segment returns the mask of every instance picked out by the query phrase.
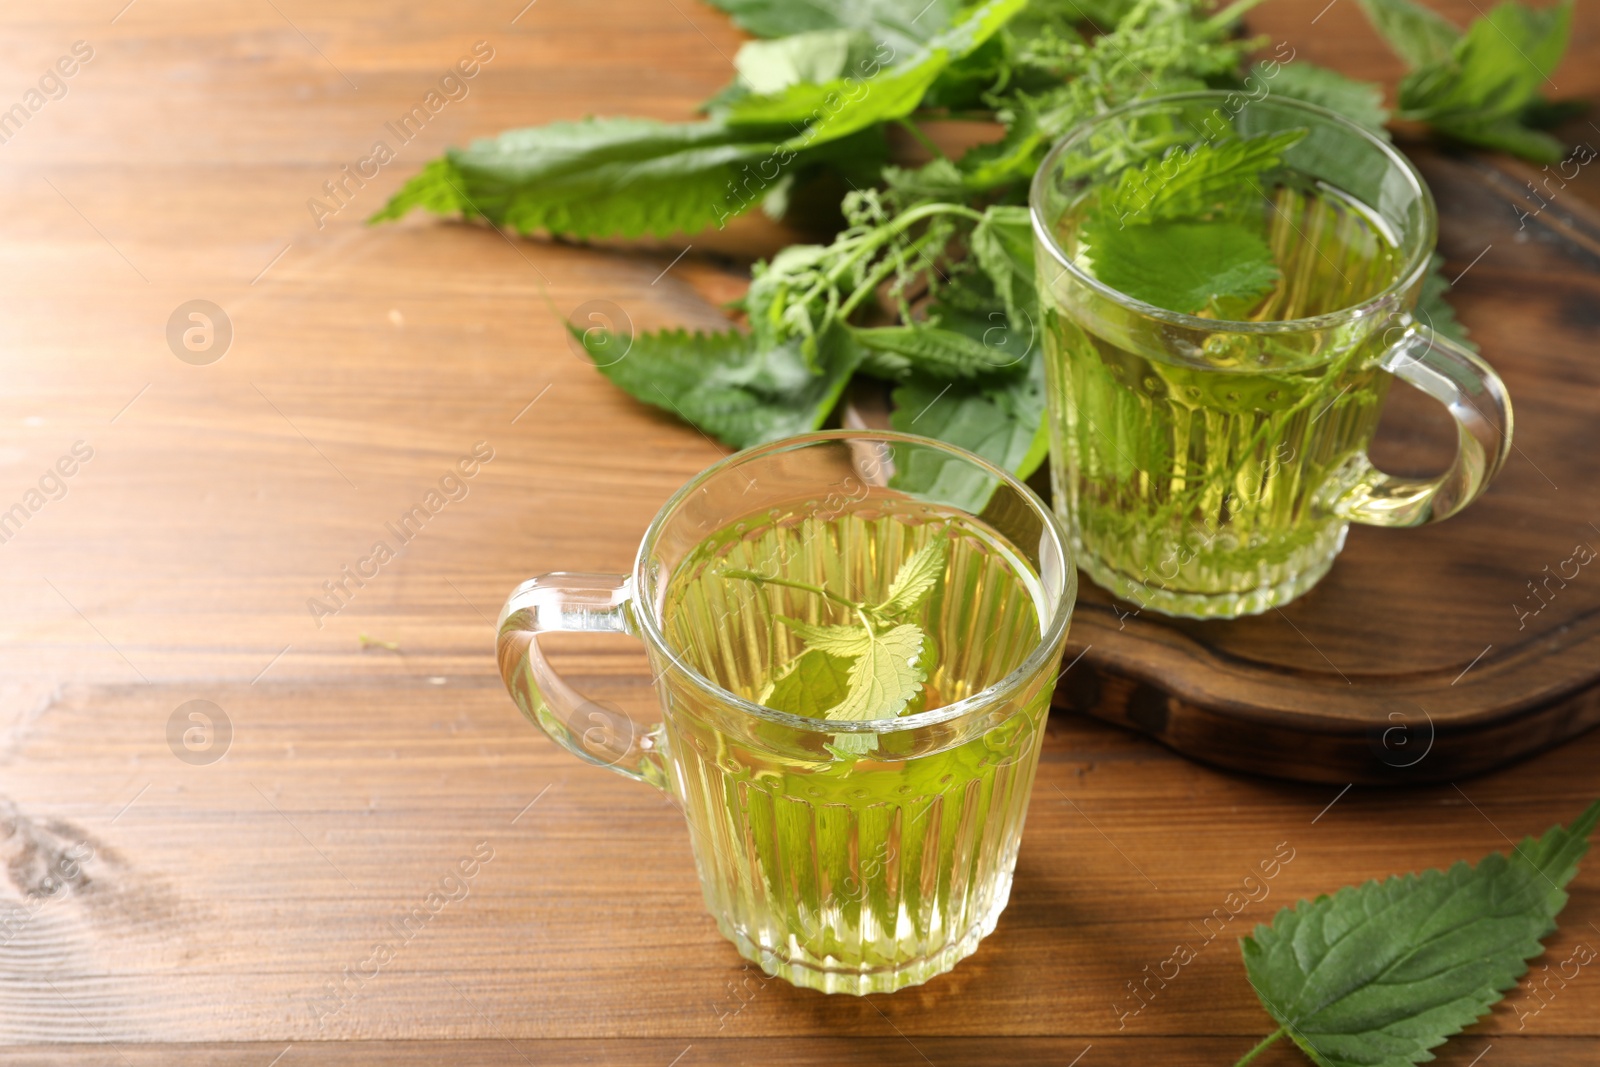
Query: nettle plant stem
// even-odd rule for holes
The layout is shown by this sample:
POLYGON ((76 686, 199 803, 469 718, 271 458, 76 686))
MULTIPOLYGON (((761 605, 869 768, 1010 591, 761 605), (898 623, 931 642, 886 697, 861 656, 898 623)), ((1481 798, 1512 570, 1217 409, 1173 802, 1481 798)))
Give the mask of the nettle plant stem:
POLYGON ((1281 1027, 1264 1039, 1237 1061, 1234 1067, 1244 1067, 1256 1059, 1262 1052, 1284 1036, 1287 1032, 1286 1028, 1281 1027))
POLYGON ((761 575, 751 571, 740 569, 726 569, 722 571, 724 577, 752 582, 758 585, 775 585, 812 593, 839 604, 855 612, 860 612, 866 607, 863 603, 847 599, 823 587, 795 580, 772 576, 761 575))

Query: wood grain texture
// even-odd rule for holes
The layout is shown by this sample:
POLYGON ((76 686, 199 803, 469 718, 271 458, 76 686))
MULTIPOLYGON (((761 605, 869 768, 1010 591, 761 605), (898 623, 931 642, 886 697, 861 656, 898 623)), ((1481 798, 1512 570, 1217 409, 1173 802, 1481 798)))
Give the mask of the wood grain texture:
MULTIPOLYGON (((1275 905, 1358 880, 1479 855, 1572 815, 1596 792, 1600 735, 1591 734, 1509 771, 1452 786, 1400 791, 1275 783, 1217 772, 1130 733, 1065 712, 1053 717, 1010 909, 978 955, 925 988, 864 1000, 825 998, 753 976, 703 915, 680 816, 661 796, 566 759, 519 718, 494 674, 492 617, 515 582, 546 569, 625 570, 642 529, 671 491, 720 454, 704 437, 620 395, 570 350, 555 316, 593 299, 614 301, 640 326, 715 324, 746 260, 790 236, 757 218, 679 246, 576 247, 421 219, 369 230, 359 220, 443 146, 518 125, 610 112, 681 118, 727 79, 739 36, 716 12, 685 0, 450 4, 71 0, 0 10, 0 103, 9 105, 78 39, 96 54, 0 151, 0 359, 0 511, 19 501, 78 440, 95 452, 0 550, 0 1056, 0 1064, 622 1063, 1072 1064, 1229 1064, 1271 1026, 1244 983, 1232 927, 1135 1017, 1127 985, 1170 954, 1281 841, 1297 850, 1265 900, 1230 925, 1267 919, 1275 905), (496 57, 350 205, 318 226, 305 205, 480 39, 496 57), (480 440, 495 457, 393 562, 319 625, 305 605, 480 440), (226 357, 206 367, 179 362, 164 337, 173 310, 196 297, 219 303, 235 329, 226 357), (193 699, 216 703, 233 730, 225 756, 210 765, 180 761, 167 739, 174 711, 193 699), (494 850, 469 887, 406 937, 393 932, 481 842, 494 850), (389 937, 401 939, 394 960, 331 1011, 324 997, 389 937)), ((1600 981, 1586 972, 1521 1028, 1511 1006, 1441 1051, 1442 1064, 1549 1064, 1588 1063, 1600 1028, 1600 981)), ((1310 58, 1368 77, 1398 73, 1349 3, 1272 0, 1251 24, 1310 58)), ((1557 276, 1527 277, 1500 243, 1465 279, 1463 313, 1491 356, 1526 339, 1491 293, 1501 289, 1545 315, 1575 314, 1557 276)), ((648 716, 639 650, 624 641, 566 641, 561 664, 594 695, 648 716)), ((1544 964, 1600 937, 1600 881, 1585 869, 1544 964)), ((1561 93, 1600 90, 1595 14, 1582 9, 1561 93)), ((1468 218, 1442 235, 1457 271, 1482 247, 1468 218)), ((1598 201, 1587 172, 1572 196, 1598 201)), ((1257 1064, 1297 1063, 1280 1047, 1257 1064)), ((1271 647, 1302 657, 1285 631, 1271 647)))
MULTIPOLYGON (((1339 789, 1225 777, 1115 728, 1071 715, 1051 720, 1010 906, 979 954, 925 987, 862 1000, 800 991, 746 968, 704 913, 679 811, 655 791, 571 761, 509 709, 486 656, 480 670, 442 685, 270 681, 196 686, 72 687, 61 692, 14 741, 4 761, 8 933, 0 950, 0 1038, 12 1041, 158 1042, 507 1039, 532 1045, 613 1039, 781 1039, 802 1050, 813 1037, 889 1040, 1035 1038, 1051 1056, 1096 1045, 1176 1063, 1204 1047, 1235 1058, 1272 1027, 1245 981, 1235 939, 1284 903, 1366 878, 1478 856, 1575 814, 1592 791, 1600 734, 1593 734, 1494 779, 1422 790, 1339 789), (225 758, 205 766, 175 760, 164 730, 173 709, 200 692, 223 709, 233 728, 225 758), (1261 900, 1225 921, 1216 916, 1245 877, 1274 855, 1289 856, 1261 900), (1142 1007, 1129 990, 1182 943, 1198 956, 1142 1007), (461 859, 482 861, 462 879, 461 859)), ((1532 993, 1513 998, 1457 1047, 1479 1049, 1502 1034, 1583 1038, 1600 1015, 1600 981, 1577 979, 1531 1018, 1532 993)), ((1600 941, 1600 881, 1585 869, 1544 963, 1600 941)), ((615 674, 603 651, 573 656, 574 678, 615 674)))

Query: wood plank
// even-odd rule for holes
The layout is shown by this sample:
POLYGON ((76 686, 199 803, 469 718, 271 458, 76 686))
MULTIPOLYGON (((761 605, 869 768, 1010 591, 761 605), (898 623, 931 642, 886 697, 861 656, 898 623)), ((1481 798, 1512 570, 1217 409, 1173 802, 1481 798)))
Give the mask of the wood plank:
MULTIPOLYGON (((445 683, 86 687, 68 690, 13 734, 3 767, 9 911, 17 931, 0 949, 0 1040, 172 1041, 509 1038, 882 1035, 885 1018, 908 1037, 1259 1037, 1272 1028, 1247 985, 1233 940, 1284 903, 1371 877, 1476 857, 1574 815, 1592 795, 1600 733, 1491 779, 1423 790, 1339 789, 1221 776, 1091 719, 1053 716, 1008 912, 978 955, 923 987, 873 998, 826 997, 763 978, 744 966, 704 913, 680 815, 662 794, 574 762, 541 737, 511 708, 486 657, 474 676, 445 683), (173 710, 200 694, 223 708, 233 732, 225 757, 205 766, 177 760, 165 734, 173 710), (1209 918, 1273 854, 1290 855, 1262 898, 1233 919, 1209 918), (1128 990, 1183 943, 1198 956, 1141 1008, 1128 990), (76 844, 83 876, 44 900, 51 850, 71 856, 76 844), (395 926, 441 886, 460 897, 403 930, 395 926), (459 890, 445 880, 474 851, 493 853, 459 890), (392 945, 394 960, 378 969, 368 963, 377 944, 392 945)), ((1582 1036, 1600 1015, 1600 983, 1574 981, 1528 1025, 1537 1036, 1582 1036)), ((1596 941, 1600 878, 1585 869, 1545 963, 1596 941)), ((1516 1013, 1503 1005, 1478 1032, 1488 1038, 1518 1030, 1516 1013)))
MULTIPOLYGON (((620 395, 572 353, 555 316, 594 298, 616 302, 639 326, 716 324, 747 263, 795 236, 756 217, 702 237, 675 267, 672 242, 580 248, 419 218, 370 230, 360 220, 442 147, 519 125, 605 113, 682 118, 726 81, 740 34, 706 5, 645 0, 381 4, 371 0, 219 5, 190 0, 68 1, 0 10, 0 102, 16 99, 76 39, 97 55, 0 153, 0 283, 9 300, 0 322, 0 507, 19 499, 77 439, 96 456, 0 550, 0 921, 0 1064, 597 1063, 863 1063, 1176 1064, 1232 1062, 1271 1026, 1249 992, 1231 939, 1278 904, 1357 880, 1479 855, 1572 815, 1597 791, 1595 734, 1492 778, 1411 791, 1274 783, 1212 771, 1132 734, 1070 714, 1053 715, 1012 904, 989 943, 948 977, 889 998, 829 999, 753 976, 704 915, 679 815, 661 796, 565 759, 518 716, 494 675, 491 621, 505 592, 527 575, 558 568, 622 571, 659 503, 721 451, 698 434, 620 395), (477 440, 492 441, 497 456, 396 561, 318 629, 305 604, 477 440), (473 84, 320 229, 306 204, 480 38, 497 52, 473 84), (1126 987, 1172 951, 1281 840, 1297 850, 1265 900, 1246 911, 1136 1017, 1126 987), (483 841, 496 850, 464 898, 443 906, 351 1003, 320 1017, 314 1002, 483 841), (204 368, 177 361, 164 338, 173 309, 198 296, 222 305, 236 329, 228 355, 204 368), (167 743, 172 712, 195 698, 216 702, 234 728, 226 756, 211 765, 181 762, 167 743)), ((1441 1051, 1442 1065, 1588 1063, 1600 1023, 1600 985, 1585 977, 1519 1028, 1511 1006, 1441 1051)), ((1311 58, 1366 77, 1398 73, 1350 4, 1279 0, 1252 13, 1252 26, 1311 58)), ((563 642, 563 665, 592 693, 649 717, 637 648, 622 640, 563 642)), ((1583 871, 1546 961, 1561 960, 1600 918, 1600 881, 1583 871)), ((1561 93, 1595 94, 1597 15, 1581 8, 1561 93)), ((1556 314, 1564 313, 1498 244, 1482 283, 1556 314)), ((1464 306, 1486 346, 1516 343, 1517 329, 1464 306)), ((1476 253, 1471 225, 1445 236, 1447 254, 1463 268, 1476 253)), ((1267 1067, 1303 1062, 1282 1046, 1256 1061, 1267 1067)), ((1569 192, 1600 201, 1590 170, 1569 192)))

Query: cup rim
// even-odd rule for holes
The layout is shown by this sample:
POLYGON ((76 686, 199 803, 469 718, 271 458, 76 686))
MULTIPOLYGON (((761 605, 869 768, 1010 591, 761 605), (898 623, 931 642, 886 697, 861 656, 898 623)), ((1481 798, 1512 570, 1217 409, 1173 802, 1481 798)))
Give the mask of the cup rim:
POLYGON ((1143 302, 1110 286, 1078 268, 1064 252, 1040 214, 1045 185, 1062 155, 1097 127, 1133 112, 1185 101, 1212 100, 1221 101, 1238 93, 1230 90, 1201 90, 1155 96, 1125 104, 1076 125, 1052 147, 1031 181, 1028 201, 1031 225, 1037 239, 1059 266, 1102 295, 1139 315, 1173 325, 1201 331, 1259 334, 1278 334, 1314 331, 1347 324, 1391 303, 1418 282, 1427 269, 1437 242, 1437 211, 1430 189, 1411 161, 1390 142, 1332 110, 1308 102, 1269 95, 1252 102, 1301 111, 1344 128, 1375 148, 1406 177, 1424 204, 1424 232, 1415 252, 1390 285, 1363 302, 1321 315, 1303 318, 1255 322, 1204 318, 1143 302))
POLYGON ((642 538, 629 580, 629 614, 641 631, 640 637, 695 687, 719 703, 777 724, 814 733, 860 733, 880 735, 922 728, 953 720, 1008 698, 1041 668, 1068 627, 1076 596, 1077 572, 1066 535, 1055 513, 1022 480, 964 448, 923 436, 892 431, 839 429, 797 435, 735 452, 706 468, 675 492, 659 510, 642 538), (659 536, 684 502, 715 477, 751 459, 778 452, 797 450, 824 442, 853 440, 912 444, 942 451, 988 472, 1019 493, 1042 519, 1045 535, 1061 562, 1062 584, 1052 615, 1039 643, 1022 663, 995 683, 959 701, 913 715, 856 722, 819 719, 776 710, 739 696, 710 680, 680 658, 664 636, 654 603, 640 603, 640 591, 648 588, 644 569, 659 536))

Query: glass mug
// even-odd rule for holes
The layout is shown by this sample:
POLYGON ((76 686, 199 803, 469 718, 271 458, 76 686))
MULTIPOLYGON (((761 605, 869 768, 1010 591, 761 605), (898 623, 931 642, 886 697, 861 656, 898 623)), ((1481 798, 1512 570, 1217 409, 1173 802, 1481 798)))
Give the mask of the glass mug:
POLYGON ((500 615, 498 657, 504 682, 526 716, 577 757, 663 789, 682 806, 708 910, 741 954, 770 974, 823 992, 874 993, 918 984, 951 968, 991 932, 1005 904, 1076 588, 1065 536, 1049 508, 1013 477, 966 451, 921 437, 885 432, 836 431, 805 435, 733 454, 695 477, 670 499, 647 528, 630 576, 547 573, 516 588, 500 615), (822 612, 827 606, 797 585, 828 584, 834 594, 876 603, 911 545, 947 537, 945 572, 919 611, 937 652, 926 682, 942 695, 899 717, 856 722, 789 714, 757 703, 757 679, 781 658, 790 629, 765 616, 769 594, 785 594, 784 610, 822 612), (643 641, 654 673, 662 720, 647 731, 585 699, 562 680, 539 650, 539 634, 557 631, 624 632, 643 641), (755 585, 719 575, 729 562, 795 585, 755 585))
POLYGON ((1294 101, 1197 91, 1152 99, 1106 113, 1078 127, 1054 147, 1035 177, 1030 197, 1047 369, 1051 466, 1056 502, 1080 568, 1116 596, 1169 615, 1224 618, 1257 613, 1302 595, 1326 574, 1345 541, 1349 522, 1403 528, 1450 517, 1481 494, 1510 451, 1513 413, 1503 383, 1486 363, 1413 314, 1436 241, 1436 209, 1421 176, 1392 145, 1331 111, 1294 101), (1077 239, 1094 195, 1128 168, 1156 158, 1173 171, 1190 160, 1167 149, 1297 129, 1309 132, 1284 152, 1271 195, 1254 187, 1269 243, 1287 281, 1251 321, 1231 321, 1165 310, 1118 291, 1094 277, 1092 242, 1077 239), (1448 470, 1433 479, 1402 478, 1375 470, 1366 453, 1393 376, 1443 402, 1458 425, 1458 453, 1448 470))

